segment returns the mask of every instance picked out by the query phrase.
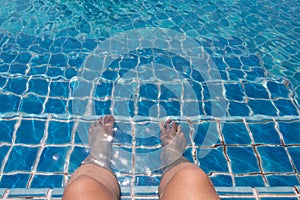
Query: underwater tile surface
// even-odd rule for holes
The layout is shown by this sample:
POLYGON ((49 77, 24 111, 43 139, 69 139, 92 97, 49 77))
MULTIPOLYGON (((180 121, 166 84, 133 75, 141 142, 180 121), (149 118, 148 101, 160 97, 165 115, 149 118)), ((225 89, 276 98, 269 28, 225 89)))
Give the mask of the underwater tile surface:
MULTIPOLYGON (((300 44, 299 1, 243 1, 227 2, 219 0, 211 1, 169 1, 100 2, 29 1, 3 2, 0 11, 0 188, 61 188, 88 154, 88 129, 90 124, 101 115, 113 114, 116 119, 113 147, 117 152, 123 152, 127 159, 124 169, 114 169, 122 188, 124 199, 144 199, 149 197, 158 198, 155 190, 147 191, 139 188, 146 186, 157 187, 162 174, 156 169, 140 173, 138 164, 134 165, 132 159, 155 152, 161 148, 158 122, 169 116, 179 122, 187 139, 186 157, 202 168, 217 187, 230 187, 243 186, 269 188, 284 186, 291 187, 286 196, 274 197, 274 191, 259 189, 243 191, 241 199, 249 194, 248 199, 299 199, 300 143, 300 109, 299 104, 300 90, 299 55, 300 44), (135 186, 134 190, 128 190, 128 186, 135 186), (141 34, 137 30, 147 30, 141 34), (271 196, 258 196, 264 193, 271 196)), ((52 189, 52 197, 61 197, 61 190, 52 189)), ((220 199, 239 199, 239 197, 223 195, 220 199)), ((17 191, 11 191, 11 195, 19 195, 17 191)), ((277 193, 286 194, 283 189, 277 193)), ((1 190, 1 198, 5 192, 1 190)))

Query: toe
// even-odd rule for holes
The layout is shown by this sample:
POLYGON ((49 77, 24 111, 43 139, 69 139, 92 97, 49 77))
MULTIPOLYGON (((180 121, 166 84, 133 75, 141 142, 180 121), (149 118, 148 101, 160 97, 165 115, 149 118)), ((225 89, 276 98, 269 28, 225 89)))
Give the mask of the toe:
POLYGON ((171 128, 176 132, 177 132, 178 125, 177 122, 172 122, 171 128))
POLYGON ((160 129, 162 132, 164 128, 165 130, 164 122, 160 121, 159 124, 160 129))
POLYGON ((105 119, 103 120, 105 125, 112 126, 114 125, 114 121, 115 121, 113 116, 111 115, 107 115, 103 118, 105 119))
POLYGON ((171 129, 171 125, 172 121, 173 120, 169 119, 165 122, 165 128, 167 129, 171 129))
POLYGON ((103 124, 103 118, 101 117, 96 121, 100 124, 103 124))

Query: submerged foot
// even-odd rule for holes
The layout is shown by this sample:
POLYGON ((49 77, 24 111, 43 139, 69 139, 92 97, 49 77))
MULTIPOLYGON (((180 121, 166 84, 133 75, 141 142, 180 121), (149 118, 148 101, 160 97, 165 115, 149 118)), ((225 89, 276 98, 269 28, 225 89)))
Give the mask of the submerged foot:
POLYGON ((161 140, 163 147, 160 159, 161 159, 162 168, 168 168, 174 163, 180 161, 185 161, 187 160, 183 157, 183 153, 185 149, 186 145, 186 139, 183 133, 180 131, 181 127, 175 122, 169 119, 165 123, 161 122, 160 121, 161 136, 161 140))
POLYGON ((91 125, 89 129, 89 137, 90 155, 85 159, 84 163, 93 163, 104 167, 109 168, 111 159, 112 146, 112 142, 114 134, 114 132, 113 128, 115 120, 114 120, 113 116, 109 115, 107 115, 103 118, 101 117, 92 124, 91 125))
POLYGON ((101 134, 107 137, 111 136, 112 138, 114 134, 113 128, 115 120, 114 120, 113 116, 109 115, 107 115, 103 118, 101 117, 92 124, 91 125, 89 129, 89 134, 90 140, 94 137, 101 134))

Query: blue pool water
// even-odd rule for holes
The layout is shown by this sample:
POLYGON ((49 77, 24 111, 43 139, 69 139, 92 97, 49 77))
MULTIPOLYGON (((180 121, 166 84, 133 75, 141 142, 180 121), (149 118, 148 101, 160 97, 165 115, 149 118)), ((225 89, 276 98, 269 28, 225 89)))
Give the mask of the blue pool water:
POLYGON ((143 186, 156 189, 162 174, 154 163, 159 163, 160 142, 157 122, 171 116, 179 122, 188 139, 188 146, 184 155, 204 170, 217 188, 220 195, 226 196, 225 188, 245 188, 237 194, 260 199, 264 196, 280 194, 289 199, 299 199, 300 163, 300 116, 300 50, 300 2, 296 0, 284 1, 229 1, 215 0, 207 1, 185 0, 150 1, 134 0, 102 1, 98 0, 76 1, 65 1, 3 0, 0 10, 0 187, 0 196, 5 195, 5 188, 52 188, 55 196, 55 188, 63 188, 72 174, 88 154, 87 131, 89 124, 101 115, 112 114, 116 117, 116 135, 114 141, 114 150, 121 155, 114 160, 124 159, 125 163, 118 162, 113 168, 121 185, 123 198, 156 198, 157 189, 142 191, 143 186))

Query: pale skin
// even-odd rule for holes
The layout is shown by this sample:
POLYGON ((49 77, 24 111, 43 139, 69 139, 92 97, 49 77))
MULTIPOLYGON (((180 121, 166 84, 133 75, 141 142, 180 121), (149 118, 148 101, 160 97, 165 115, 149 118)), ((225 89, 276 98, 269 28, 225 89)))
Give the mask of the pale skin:
MULTIPOLYGON (((203 199, 208 200, 214 200, 219 198, 210 180, 203 170, 198 167, 185 167, 174 174, 174 175, 166 185, 164 188, 163 194, 160 199, 165 200, 199 200, 203 199)), ((115 200, 117 199, 116 195, 111 192, 108 187, 100 183, 96 180, 89 176, 81 175, 83 176, 78 177, 70 184, 66 188, 63 196, 63 200, 115 200)), ((175 122, 170 121, 172 120, 168 120, 164 123, 160 123, 162 145, 166 145, 174 137, 179 134, 180 136, 184 137, 183 133, 180 132, 180 126, 175 122)), ((106 134, 111 134, 112 137, 114 133, 110 130, 113 130, 114 120, 112 116, 106 116, 103 121, 102 117, 95 123, 90 127, 89 132, 93 131, 94 127, 101 126, 102 130, 107 130, 106 134)), ((101 173, 101 168, 95 169, 94 174, 101 173)), ((171 172, 167 171, 162 178, 162 180, 171 172)))

